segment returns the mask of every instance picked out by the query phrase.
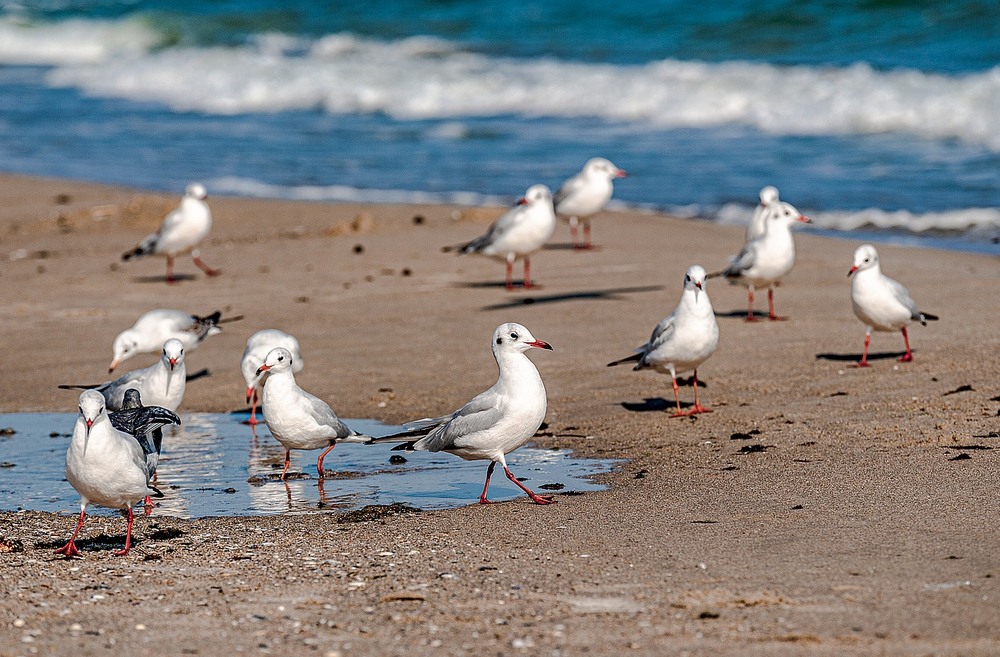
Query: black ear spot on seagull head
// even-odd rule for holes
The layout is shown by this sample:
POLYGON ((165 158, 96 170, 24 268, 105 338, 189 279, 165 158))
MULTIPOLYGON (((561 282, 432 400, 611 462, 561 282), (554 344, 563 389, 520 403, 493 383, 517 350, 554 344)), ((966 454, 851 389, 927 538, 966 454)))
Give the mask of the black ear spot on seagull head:
POLYGON ((496 342, 498 344, 502 344, 503 341, 501 337, 497 337, 496 342))

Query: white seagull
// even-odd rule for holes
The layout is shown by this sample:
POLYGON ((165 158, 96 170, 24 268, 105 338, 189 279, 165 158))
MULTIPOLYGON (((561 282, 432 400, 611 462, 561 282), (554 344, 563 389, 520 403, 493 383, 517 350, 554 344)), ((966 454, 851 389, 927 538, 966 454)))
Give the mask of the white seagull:
POLYGON ((161 493, 150 485, 151 472, 142 449, 136 440, 113 427, 107 413, 103 396, 96 391, 88 390, 80 394, 79 405, 80 412, 66 456, 66 479, 81 496, 81 512, 75 531, 67 543, 55 552, 70 557, 81 555, 75 541, 83 525, 87 506, 92 502, 106 507, 125 509, 127 513, 127 530, 124 548, 114 554, 126 556, 130 550, 133 519, 132 507, 145 497, 152 495, 162 497, 161 493))
POLYGON ((139 353, 152 353, 161 349, 165 341, 172 338, 179 340, 187 351, 194 349, 206 338, 221 333, 220 322, 239 320, 240 317, 222 319, 220 310, 202 317, 181 310, 163 309, 155 309, 147 312, 138 318, 132 327, 121 332, 115 339, 113 345, 113 357, 108 370, 110 374, 122 362, 139 353))
POLYGON ((746 243, 763 235, 766 230, 766 225, 767 209, 771 205, 780 201, 778 188, 769 185, 762 188, 759 192, 759 204, 755 209, 746 230, 745 239, 746 243))
POLYGON ((299 344, 295 337, 276 329, 264 329, 252 334, 247 341, 246 346, 241 358, 241 371, 247 385, 246 392, 247 400, 251 405, 251 416, 248 422, 251 426, 259 424, 256 415, 256 407, 261 395, 264 380, 267 376, 266 371, 258 375, 257 370, 262 365, 267 354, 276 347, 283 347, 290 352, 292 359, 292 372, 297 373, 301 371, 304 365, 299 344))
POLYGON ((150 255, 164 255, 166 259, 166 281, 173 284, 176 280, 173 275, 174 258, 190 252, 194 262, 207 276, 218 276, 222 271, 207 266, 200 258, 199 244, 207 237, 212 226, 212 213, 206 201, 207 193, 205 187, 200 183, 195 182, 188 185, 180 205, 174 210, 167 214, 157 232, 149 235, 140 241, 136 248, 122 255, 123 260, 150 255))
POLYGON ((792 270, 795 260, 795 247, 791 228, 796 222, 810 223, 810 219, 802 214, 791 204, 780 201, 767 206, 765 221, 766 228, 764 234, 746 243, 738 254, 732 257, 729 265, 721 273, 709 274, 709 278, 721 275, 733 282, 738 282, 748 287, 748 308, 747 321, 755 321, 753 310, 754 288, 766 287, 768 291, 769 319, 774 320, 784 319, 775 314, 773 298, 773 287, 792 270))
POLYGON ((277 347, 269 351, 262 364, 256 371, 256 375, 268 374, 263 390, 262 400, 264 420, 270 432, 285 448, 285 459, 281 479, 285 479, 290 462, 291 449, 306 450, 325 448, 318 458, 317 469, 320 480, 324 479, 323 459, 339 442, 367 443, 372 437, 359 434, 348 427, 341 421, 327 403, 302 389, 296 384, 293 373, 293 357, 290 351, 282 347, 277 347))
POLYGON ((592 216, 604 209, 613 194, 613 179, 626 177, 627 173, 605 158, 596 157, 588 160, 582 170, 564 182, 552 198, 556 215, 566 218, 570 225, 573 247, 580 249, 592 249, 590 220, 592 216), (577 238, 578 223, 583 223, 585 240, 579 245, 577 238))
POLYGON ((712 411, 701 406, 698 395, 697 368, 715 353, 719 339, 719 331, 712 305, 707 292, 705 271, 701 266, 693 265, 686 272, 680 301, 671 314, 659 322, 654 329, 648 342, 636 349, 635 355, 612 362, 607 366, 614 366, 625 362, 638 361, 633 369, 638 370, 650 367, 661 373, 670 373, 677 407, 672 417, 681 417, 712 411), (679 398, 679 391, 676 374, 694 370, 693 381, 695 400, 694 405, 689 411, 682 411, 679 398))
POLYGON ((526 327, 516 323, 504 323, 493 332, 492 351, 499 369, 499 378, 495 384, 450 415, 418 420, 410 424, 410 429, 398 434, 376 438, 372 442, 407 442, 393 449, 399 450, 446 451, 467 460, 490 460, 485 483, 479 502, 488 505, 487 494, 491 475, 499 462, 507 477, 538 504, 549 504, 555 502, 550 497, 537 495, 516 479, 507 466, 505 455, 525 444, 536 432, 544 418, 547 407, 546 392, 538 371, 524 353, 529 348, 553 349, 548 343, 535 339, 526 327), (415 436, 423 436, 417 440, 406 441, 415 436))
POLYGON ((60 389, 93 389, 101 393, 106 399, 108 408, 113 411, 122 410, 125 392, 129 388, 139 390, 143 402, 151 406, 159 406, 175 412, 182 401, 186 386, 186 367, 184 361, 184 347, 180 340, 170 338, 163 345, 161 358, 154 364, 148 367, 131 371, 114 380, 95 385, 59 385, 60 389))
POLYGON ((460 253, 477 253, 506 261, 506 289, 513 290, 513 263, 519 258, 524 258, 524 276, 523 287, 533 288, 530 277, 530 256, 540 250, 553 233, 555 226, 555 217, 550 189, 541 184, 530 187, 516 205, 493 223, 485 234, 458 249, 460 253))
POLYGON ((907 352, 898 360, 902 362, 912 362, 912 354, 908 338, 907 325, 913 320, 925 325, 927 320, 938 320, 937 316, 920 311, 905 286, 881 273, 877 250, 871 244, 863 244, 856 249, 852 266, 847 274, 852 277, 851 296, 854 313, 867 327, 862 358, 856 367, 868 367, 867 357, 872 330, 887 331, 901 330, 907 352))

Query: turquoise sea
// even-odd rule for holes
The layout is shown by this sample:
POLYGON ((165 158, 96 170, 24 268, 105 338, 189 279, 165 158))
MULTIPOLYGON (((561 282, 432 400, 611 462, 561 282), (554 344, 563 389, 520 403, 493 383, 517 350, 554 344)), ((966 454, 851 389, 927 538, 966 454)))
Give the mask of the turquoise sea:
POLYGON ((847 2, 753 0, 723 3, 478 0, 474 2, 435 0, 364 3, 156 0, 48 0, 25 3, 0 0, 0 170, 140 186, 179 194, 188 181, 201 180, 211 193, 326 200, 509 202, 535 182, 556 186, 594 155, 606 156, 631 174, 616 186, 615 203, 731 223, 746 222, 762 185, 777 185, 783 197, 811 216, 819 229, 861 237, 1000 253, 1000 8, 994 0, 948 2, 877 0, 847 2))

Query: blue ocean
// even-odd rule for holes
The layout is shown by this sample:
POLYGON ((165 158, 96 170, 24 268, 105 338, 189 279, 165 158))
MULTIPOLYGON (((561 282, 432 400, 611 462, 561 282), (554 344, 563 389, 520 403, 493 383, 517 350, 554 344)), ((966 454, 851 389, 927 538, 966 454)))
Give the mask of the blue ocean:
POLYGON ((0 0, 0 170, 129 185, 179 193, 192 180, 204 181, 210 193, 318 200, 508 203, 535 182, 555 187, 592 156, 605 156, 631 174, 616 184, 615 204, 729 223, 747 222, 761 186, 776 185, 785 199, 813 218, 819 230, 862 238, 1000 253, 1000 9, 995 0, 737 0, 732 2, 553 0, 390 0, 366 3, 158 0, 0 0))

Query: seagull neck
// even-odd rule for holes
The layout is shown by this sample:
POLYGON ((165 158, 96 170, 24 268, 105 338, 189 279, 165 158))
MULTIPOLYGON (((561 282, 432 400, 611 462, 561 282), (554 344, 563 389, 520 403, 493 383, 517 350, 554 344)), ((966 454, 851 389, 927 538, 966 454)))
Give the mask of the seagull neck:
POLYGON ((508 389, 520 389, 528 386, 541 385, 541 379, 535 366, 525 354, 520 352, 507 352, 495 354, 499 370, 498 386, 508 389))

